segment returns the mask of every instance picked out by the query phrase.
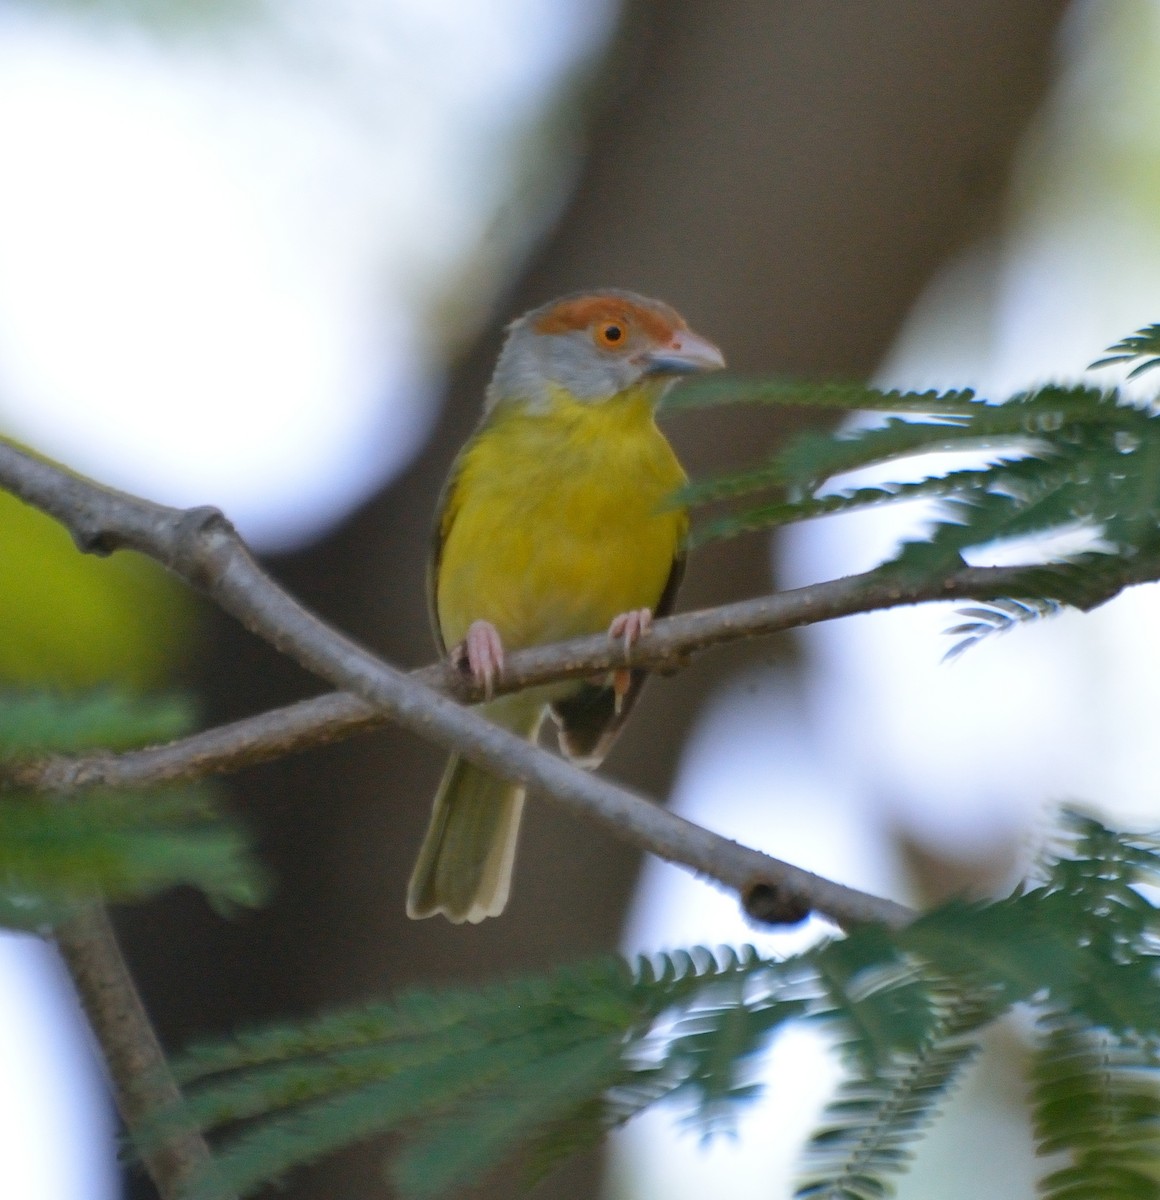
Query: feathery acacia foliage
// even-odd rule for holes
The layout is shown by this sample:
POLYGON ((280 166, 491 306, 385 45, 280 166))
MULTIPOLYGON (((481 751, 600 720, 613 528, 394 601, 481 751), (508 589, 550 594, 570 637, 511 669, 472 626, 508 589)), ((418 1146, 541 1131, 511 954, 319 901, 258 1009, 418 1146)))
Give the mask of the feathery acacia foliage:
MULTIPOLYGON (((1127 1178, 1160 1119, 1155 1070, 1128 1047, 1153 1047, 1160 1039, 1160 913, 1139 886, 1160 879, 1160 842, 1116 833, 1089 819, 1072 815, 1039 880, 994 903, 950 902, 897 931, 867 926, 786 959, 763 958, 752 949, 712 953, 703 949, 629 963, 607 960, 467 992, 417 994, 299 1026, 267 1029, 191 1051, 178 1069, 189 1090, 186 1107, 161 1119, 159 1132, 185 1121, 216 1132, 219 1178, 194 1194, 209 1200, 221 1185, 246 1195, 271 1178, 356 1139, 397 1130, 408 1134, 393 1164, 395 1182, 406 1197, 434 1197, 464 1186, 523 1148, 525 1171, 531 1178, 656 1102, 679 1095, 704 1134, 728 1127, 737 1107, 756 1095, 755 1066, 778 1028, 791 1020, 821 1021, 835 1032, 851 1073, 810 1145, 802 1197, 860 1200, 886 1195, 955 1079, 974 1056, 977 1031, 1021 1002, 1047 1013, 1068 1013, 1080 1039, 1095 1037, 1122 1049, 1101 1059, 1099 1080, 1055 1026, 1048 1026, 1036 1057, 1036 1111, 1044 1150, 1075 1149, 1069 1178, 1127 1178), (1069 1098, 1110 1096, 1132 1115, 1134 1132, 1104 1143, 1099 1157, 1084 1149, 1091 1139, 1069 1108, 1069 1098)), ((1067 1191, 1055 1174, 1045 1179, 1043 1196, 1063 1200, 1083 1195, 1155 1196, 1142 1188, 1107 1193, 1067 1191)))
MULTIPOLYGON (((1054 602, 1089 608, 1114 592, 1126 561, 1154 563, 1160 575, 1160 414, 1127 400, 1119 391, 1082 385, 1050 385, 1017 395, 1001 404, 981 400, 968 390, 910 393, 847 385, 723 379, 693 383, 674 395, 675 407, 741 402, 758 402, 878 414, 879 420, 831 432, 805 432, 793 438, 766 463, 690 484, 679 498, 694 508, 727 505, 697 524, 695 543, 900 500, 928 499, 936 503, 926 536, 906 542, 884 568, 916 580, 961 567, 967 554, 989 544, 1060 532, 1086 534, 1088 548, 1027 569, 1024 588, 1012 593, 1027 606, 1001 611, 966 630, 968 645, 987 630, 1052 611, 1054 602), (912 478, 878 483, 845 482, 850 473, 886 466, 912 478), (958 454, 944 469, 938 469, 938 457, 958 454)), ((1133 376, 1160 364, 1160 326, 1151 326, 1117 344, 1096 366, 1134 363, 1133 376)))
MULTIPOLYGON (((712 510, 694 527, 693 544, 823 516, 908 500, 931 500, 931 520, 924 536, 905 541, 881 570, 913 583, 956 570, 983 547, 1031 538, 1055 534, 1070 534, 1082 546, 1027 566, 1013 585, 1009 600, 972 609, 950 658, 987 635, 1071 605, 1087 611, 1122 588, 1126 572, 1160 578, 1160 413, 1130 401, 1117 390, 1080 385, 1048 385, 993 404, 967 390, 912 392, 884 391, 858 384, 815 384, 777 380, 734 380, 718 377, 692 383, 674 393, 673 408, 744 402, 767 403, 877 415, 877 421, 852 425, 835 433, 812 431, 794 436, 767 462, 689 484, 679 495, 680 503, 712 510), (892 469, 904 478, 870 483, 856 477, 867 469, 892 469)), ((1160 325, 1150 326, 1116 344, 1093 367, 1134 364, 1129 379, 1160 365, 1160 325)))
POLYGON ((1043 1200, 1079 1200, 1088 1196, 1104 1200, 1127 1200, 1160 1195, 1160 1074, 1156 1039, 1119 1036, 1101 1028, 1084 1027, 1069 1012, 1044 1011, 1039 1022, 1040 1039, 1031 1065, 1032 1107, 1040 1155, 1064 1156, 1065 1163, 1042 1178, 1040 1188, 1043 1200))
POLYGON ((1052 615, 1059 611, 1061 603, 1053 597, 996 600, 983 605, 967 607, 958 610, 959 623, 945 630, 946 635, 959 639, 944 656, 945 661, 953 660, 984 638, 994 634, 1008 632, 1024 622, 1052 615))
MULTIPOLYGON (((855 426, 834 434, 809 432, 796 436, 764 465, 690 485, 681 498, 695 506, 717 501, 769 496, 763 503, 718 517, 700 527, 699 541, 904 499, 933 498, 943 506, 926 539, 904 545, 898 562, 915 570, 960 567, 964 552, 995 541, 1081 527, 1091 531, 1108 553, 1157 552, 1160 511, 1160 416, 1125 402, 1119 393, 1080 385, 1050 385, 995 405, 958 391, 947 395, 883 393, 864 387, 859 408, 888 415, 880 424, 855 426), (843 487, 834 482, 848 473, 885 464, 902 464, 916 456, 971 451, 982 457, 978 465, 941 472, 922 470, 914 481, 843 487)), ((732 399, 749 398, 744 385, 737 384, 732 399)))
MULTIPOLYGON (((204 793, 194 789, 166 790, 151 794, 90 791, 71 799, 0 788, 0 926, 42 930, 65 914, 73 903, 98 895, 114 899, 144 896, 180 882, 199 886, 218 902, 252 903, 257 897, 257 877, 239 830, 216 814, 204 793)), ((0 780, 5 763, 55 752, 74 752, 95 748, 124 749, 180 735, 193 722, 189 705, 178 698, 136 700, 114 692, 102 692, 73 698, 45 693, 13 693, 0 696, 0 780)))
MULTIPOLYGON (((876 1200, 883 1195, 885 1178, 906 1168, 915 1155, 911 1147, 936 1115, 938 1106, 961 1071, 976 1055, 979 1045, 967 1036, 993 1016, 986 1004, 980 1005, 970 995, 947 989, 942 1015, 937 1015, 926 1037, 911 1051, 895 1055, 882 1064, 866 1064, 848 1045, 843 1050, 851 1072, 826 1110, 822 1127, 813 1134, 806 1152, 807 1177, 796 1193, 801 1198, 827 1197, 839 1200, 876 1200)), ((939 1001, 937 989, 930 995, 936 1006, 939 1001)))
MULTIPOLYGON (((1138 886, 1157 877, 1156 843, 1116 836, 1092 821, 1073 818, 1071 843, 1039 883, 993 905, 948 904, 898 933, 864 929, 783 963, 747 956, 722 979, 712 959, 700 977, 706 988, 732 999, 706 1007, 704 997, 657 994, 632 1022, 606 1028, 585 1050, 575 1043, 545 1077, 521 1063, 520 1084, 546 1077, 547 1095, 494 1079, 467 1102, 443 1102, 434 1116, 438 1135, 421 1134, 403 1154, 396 1176, 407 1195, 426 1196, 478 1175, 517 1140, 559 1150, 581 1146, 646 1105, 678 1092, 693 1098, 706 1131, 728 1123, 731 1108, 755 1092, 737 1066, 755 1057, 781 1022, 808 1014, 836 1025, 850 1073, 810 1145, 809 1170, 799 1196, 868 1200, 890 1193, 890 1177, 905 1169, 915 1143, 977 1047, 973 1035, 1017 1003, 1031 1003, 1043 1013, 1034 1061, 1035 1112, 1043 1153, 1067 1152, 1070 1162, 1043 1179, 1040 1193, 1051 1200, 1159 1196, 1160 1110, 1155 1054, 1160 1032, 1157 911, 1138 886), (564 1115, 568 1093, 578 1097, 582 1081, 589 1092, 564 1115)), ((905 544, 883 569, 917 579, 957 569, 972 550, 997 542, 1078 529, 1088 534, 1088 551, 1028 567, 1009 598, 963 611, 954 655, 989 634, 1070 605, 1088 609, 1118 590, 1124 561, 1160 564, 1160 417, 1109 389, 1050 385, 994 405, 962 390, 943 394, 883 392, 856 386, 709 379, 675 394, 675 406, 744 400, 874 412, 885 419, 835 434, 804 433, 764 465, 688 486, 680 500, 694 506, 732 502, 734 510, 699 526, 696 541, 904 499, 933 499, 939 506, 926 537, 905 544), (844 475, 950 453, 961 455, 941 472, 924 462, 908 481, 841 486, 844 475)), ((1130 378, 1160 364, 1160 325, 1119 342, 1097 366, 1135 362, 1130 378)), ((244 1135, 251 1150, 265 1137, 259 1121, 244 1135)))
POLYGON ((1160 365, 1160 324, 1151 324, 1116 343, 1107 351, 1106 355, 1092 364, 1093 368, 1131 363, 1135 364, 1127 375, 1129 379, 1135 378, 1159 365, 1160 365))
POLYGON ((94 749, 117 751, 177 738, 194 725, 194 711, 187 700, 177 695, 153 696, 146 701, 112 690, 101 690, 68 696, 50 691, 0 693, 0 759, 29 758, 51 753, 77 753, 94 749))

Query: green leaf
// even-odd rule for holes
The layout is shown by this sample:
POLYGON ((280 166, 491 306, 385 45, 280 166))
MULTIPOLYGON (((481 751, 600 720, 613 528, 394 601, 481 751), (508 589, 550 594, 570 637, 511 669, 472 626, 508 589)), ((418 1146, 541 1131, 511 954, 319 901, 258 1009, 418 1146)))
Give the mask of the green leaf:
POLYGON ((1039 1155, 1066 1155, 1068 1165, 1048 1173, 1038 1183, 1042 1200, 1076 1200, 1080 1197, 1121 1197, 1125 1200, 1155 1200, 1160 1194, 1160 1077, 1154 1043, 1120 1039, 1102 1029, 1086 1027, 1073 1014, 1051 1008, 1040 1015, 1038 1044, 1032 1059, 1032 1107, 1039 1155))
POLYGON ((246 840, 239 829, 215 815, 204 794, 188 791, 149 794, 90 791, 66 800, 34 794, 0 793, 0 918, 14 927, 40 929, 76 902, 99 894, 108 899, 138 898, 180 883, 195 885, 221 903, 254 904, 261 896, 261 879, 247 854, 246 840))
MULTIPOLYGON (((215 1169, 227 1187, 244 1193, 295 1165, 311 1161, 341 1145, 399 1127, 421 1112, 434 1117, 451 1109, 462 1118, 486 1112, 490 1102, 503 1103, 506 1087, 537 1063, 537 1070, 550 1073, 559 1042, 584 1045, 576 1029, 562 1029, 547 1036, 532 1030, 470 1046, 451 1046, 401 1070, 388 1069, 384 1077, 356 1087, 337 1088, 330 1096, 273 1115, 262 1127, 226 1140, 216 1158, 215 1169), (476 1096, 489 1098, 484 1104, 474 1104, 476 1096)), ((460 1124, 460 1135, 470 1132, 472 1145, 478 1132, 485 1143, 487 1133, 472 1124, 467 1130, 460 1124)))
MULTIPOLYGON (((877 424, 824 433, 813 431, 795 436, 768 461, 689 484, 673 501, 690 507, 726 506, 696 520, 691 544, 892 502, 925 498, 938 501, 926 534, 903 545, 887 567, 901 582, 920 583, 962 567, 969 553, 991 544, 1081 531, 1092 545, 1077 570, 1067 558, 1046 564, 1061 569, 1060 582, 1074 583, 1086 608, 1103 601, 1127 583, 1160 576, 1160 413, 1128 403, 1118 392, 1079 385, 1048 385, 995 405, 962 393, 890 394, 852 385, 816 386, 786 381, 704 380, 681 394, 680 405, 745 398, 859 408, 890 415, 877 424), (845 487, 843 476, 869 466, 898 468, 899 479, 845 487), (966 469, 956 460, 939 470, 939 455, 970 450, 981 455, 983 461, 966 469), (1110 562, 1097 568, 1089 588, 1079 583, 1100 554, 1110 562)), ((1015 596, 1044 612, 1050 600, 1070 601, 1053 593, 1015 596)), ((1134 350, 1154 350, 1156 327, 1152 327, 1134 350)), ((975 627, 965 642, 972 645, 984 631, 975 627)))
POLYGON ((978 1046, 962 1039, 950 1018, 933 1032, 929 1040, 911 1053, 894 1057, 885 1069, 852 1076, 843 1083, 836 1099, 827 1106, 822 1128, 814 1134, 807 1149, 806 1176, 795 1192, 796 1197, 848 1197, 852 1200, 869 1200, 894 1193, 891 1178, 905 1171, 913 1159, 913 1147, 923 1135, 963 1069, 974 1059, 978 1046))
POLYGON ((698 523, 690 539, 691 547, 764 528, 771 528, 817 517, 845 513, 893 502, 946 497, 967 486, 976 478, 981 482, 984 472, 964 471, 941 477, 932 477, 910 483, 892 484, 838 490, 791 501, 778 502, 698 523))
POLYGON ((453 1118, 437 1121, 408 1145, 396 1160, 393 1176, 402 1194, 419 1200, 427 1200, 466 1185, 500 1162, 514 1147, 575 1105, 575 1095, 598 1094, 610 1086, 619 1073, 620 1037, 607 1035, 578 1043, 505 1074, 504 1084, 465 1106, 453 1118))
POLYGON ((1009 632, 1021 624, 1055 615, 1061 610, 1061 603, 1052 597, 1037 597, 1027 600, 1013 598, 1000 599, 957 610, 960 623, 944 631, 945 635, 957 638, 955 645, 943 655, 943 662, 952 661, 986 638, 1009 632))
MULTIPOLYGON (((810 1173, 798 1194, 867 1200, 889 1194, 957 1076, 974 1055, 975 1033, 1016 1003, 1028 1001, 1069 1015, 1083 1035, 1114 1046, 1125 1071, 1141 1067, 1124 1049, 1160 1045, 1160 923, 1154 895, 1140 886, 1160 878, 1160 844, 1151 836, 1115 832, 1089 817, 1068 813, 1033 881, 999 902, 946 903, 901 929, 866 926, 786 959, 764 959, 751 948, 713 953, 701 947, 628 963, 607 959, 472 990, 418 993, 296 1026, 283 1024, 192 1052, 179 1072, 190 1088, 186 1106, 157 1120, 159 1133, 187 1121, 213 1132, 223 1186, 247 1193, 304 1162, 370 1135, 399 1131, 406 1139, 393 1173, 403 1196, 428 1198, 460 1190, 520 1151, 533 1178, 667 1096, 680 1096, 703 1135, 728 1127, 733 1113, 757 1093, 755 1068, 774 1034, 789 1021, 807 1019, 836 1030, 849 1074, 811 1145, 810 1173)), ((1042 1057, 1040 1119, 1058 1146, 1074 1144, 1068 1098, 1091 1092, 1087 1070, 1063 1053, 1042 1057)), ((1136 1086, 1116 1091, 1116 1119, 1133 1124, 1125 1152, 1100 1175, 1109 1195, 1132 1195, 1135 1149, 1150 1129, 1150 1100, 1136 1086)), ((1077 1171, 1094 1171, 1082 1162, 1053 1177, 1051 1200, 1080 1195, 1077 1171)), ((198 1200, 219 1194, 205 1180, 198 1200)))
MULTIPOLYGON (((264 893, 262 875, 249 857, 244 833, 215 810, 206 791, 175 789, 142 794, 83 789, 65 797, 18 791, 0 791, 0 925, 41 931, 65 915, 73 904, 99 895, 110 900, 139 898, 180 883, 200 887, 216 904, 256 904, 264 893)), ((193 724, 192 705, 182 697, 136 697, 110 689, 74 695, 49 692, 0 692, 0 759, 27 759, 47 754, 123 750, 180 736, 193 724)))
POLYGON ((784 378, 744 378, 727 375, 710 375, 688 380, 667 395, 663 405, 666 410, 707 407, 736 403, 756 403, 850 411, 860 410, 890 412, 929 412, 937 407, 940 411, 966 413, 979 403, 970 389, 960 389, 941 393, 931 390, 919 392, 877 389, 862 383, 848 382, 821 382, 784 378))
POLYGON ((927 1042, 936 1012, 929 979, 923 977, 918 964, 900 949, 895 934, 882 926, 867 926, 854 930, 846 938, 829 942, 810 955, 830 1004, 822 1011, 840 1016, 844 1034, 844 1055, 857 1057, 868 1069, 890 1060, 896 1053, 911 1051, 927 1042))
POLYGON ((1138 362, 1128 375, 1130 380, 1159 365, 1160 365, 1160 324, 1152 324, 1121 340, 1111 346, 1104 356, 1091 364, 1091 369, 1129 362, 1138 362))
POLYGON ((169 741, 189 731, 194 722, 193 705, 187 698, 175 695, 142 697, 108 689, 76 694, 49 692, 0 692, 0 759, 28 758, 51 753, 77 753, 98 749, 120 751, 151 743, 169 741))

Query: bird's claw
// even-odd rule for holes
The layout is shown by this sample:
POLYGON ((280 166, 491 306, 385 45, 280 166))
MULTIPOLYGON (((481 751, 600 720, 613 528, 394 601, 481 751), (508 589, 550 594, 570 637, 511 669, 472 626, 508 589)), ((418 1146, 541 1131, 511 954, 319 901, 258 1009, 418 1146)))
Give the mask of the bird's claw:
POLYGON ((612 686, 614 697, 614 712, 618 717, 623 709, 625 697, 630 689, 632 681, 632 672, 626 668, 621 668, 614 671, 612 677, 612 686))
POLYGON ((651 627, 653 616, 652 612, 648 607, 621 613, 613 619, 609 627, 608 636, 613 639, 623 638, 625 654, 630 655, 633 646, 651 627))
POLYGON ((504 655, 501 637, 493 624, 484 620, 476 620, 469 627, 463 642, 456 646, 452 655, 459 669, 468 671, 475 685, 483 690, 485 697, 491 699, 496 678, 503 673, 504 655))
MULTIPOLYGON (((613 619, 609 627, 608 636, 613 639, 623 638, 625 655, 629 656, 635 643, 650 629, 653 618, 652 611, 648 607, 621 613, 613 619)), ((631 687, 632 681, 632 672, 626 668, 619 668, 613 672, 612 683, 614 695, 614 711, 619 715, 622 710, 624 699, 631 687)))

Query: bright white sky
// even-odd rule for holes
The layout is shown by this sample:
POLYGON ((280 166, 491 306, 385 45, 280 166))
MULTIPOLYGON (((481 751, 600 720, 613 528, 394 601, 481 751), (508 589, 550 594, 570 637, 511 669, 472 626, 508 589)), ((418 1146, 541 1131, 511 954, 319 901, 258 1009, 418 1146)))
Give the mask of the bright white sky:
POLYGON ((30 936, 0 936, 0 1196, 17 1200, 110 1200, 120 1192, 115 1156, 116 1124, 87 1028, 77 1019, 66 975, 55 955, 45 943, 30 936))
POLYGON ((561 7, 550 0, 283 0, 260 25, 165 39, 66 13, 0 9, 0 426, 84 471, 171 503, 216 503, 260 546, 288 545, 319 533, 398 469, 417 448, 431 418, 439 355, 500 277, 517 235, 509 226, 512 157, 535 126, 549 88, 596 49, 608 28, 611 1, 561 7), (470 262, 475 292, 457 313, 455 294, 470 262))

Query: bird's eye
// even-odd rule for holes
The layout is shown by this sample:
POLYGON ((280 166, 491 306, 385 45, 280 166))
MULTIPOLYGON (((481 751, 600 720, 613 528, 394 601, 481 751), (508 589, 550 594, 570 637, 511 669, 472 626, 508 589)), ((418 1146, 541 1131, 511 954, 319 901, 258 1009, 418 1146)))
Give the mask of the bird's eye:
POLYGON ((596 339, 599 345, 614 347, 623 342, 625 335, 625 330, 623 324, 615 322, 608 322, 598 326, 596 330, 596 339))

